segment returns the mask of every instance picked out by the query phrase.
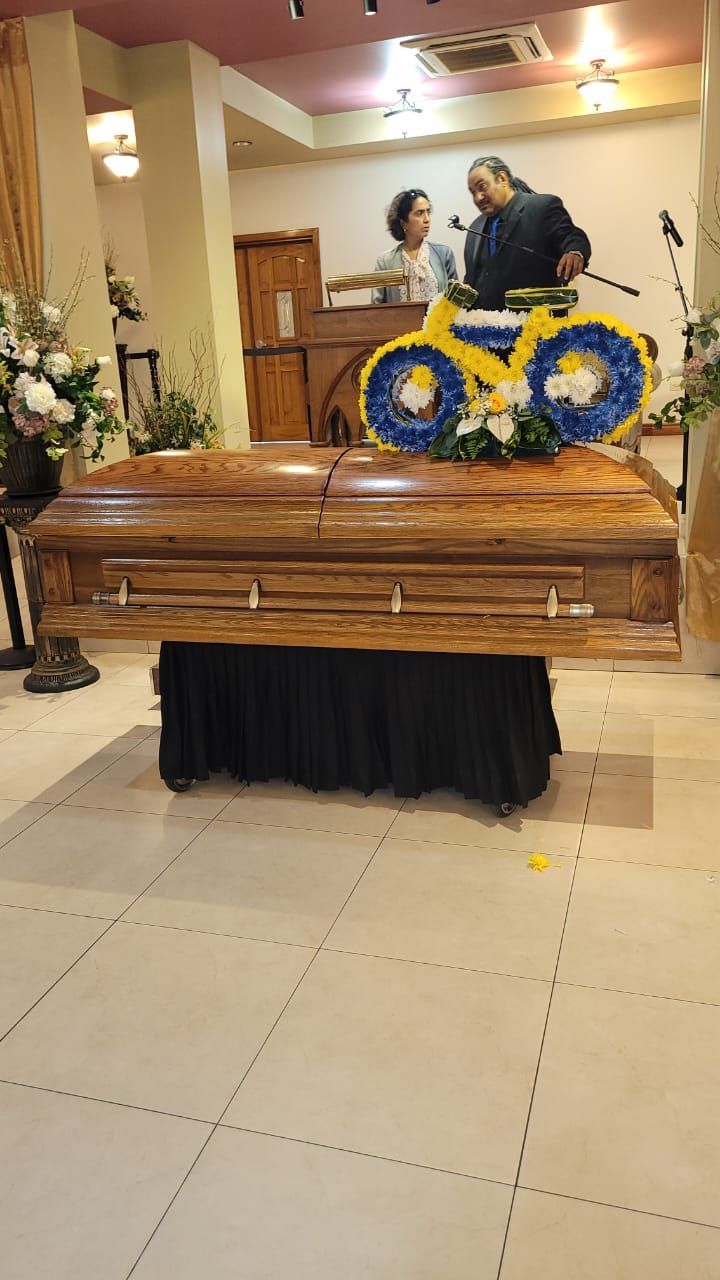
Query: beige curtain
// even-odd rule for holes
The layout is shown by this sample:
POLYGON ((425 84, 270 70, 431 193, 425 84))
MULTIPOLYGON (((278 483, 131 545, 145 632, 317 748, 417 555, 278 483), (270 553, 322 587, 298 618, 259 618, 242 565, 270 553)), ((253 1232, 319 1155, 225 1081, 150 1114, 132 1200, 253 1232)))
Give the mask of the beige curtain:
POLYGON ((687 625, 691 634, 702 639, 720 641, 720 411, 716 410, 709 420, 707 445, 687 551, 687 625))
POLYGON ((0 246, 8 274, 15 278, 20 271, 27 285, 40 289, 42 285, 42 243, 31 76, 23 20, 18 18, 0 21, 0 246))

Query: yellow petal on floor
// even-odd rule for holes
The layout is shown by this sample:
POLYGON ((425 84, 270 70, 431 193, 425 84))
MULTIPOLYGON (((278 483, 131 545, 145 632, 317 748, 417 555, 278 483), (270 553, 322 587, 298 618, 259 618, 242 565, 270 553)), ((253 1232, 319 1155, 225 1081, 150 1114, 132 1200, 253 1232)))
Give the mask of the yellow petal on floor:
POLYGON ((530 869, 537 872, 543 872, 551 865, 549 859, 544 856, 544 855, 536 853, 531 855, 528 860, 527 866, 530 869))

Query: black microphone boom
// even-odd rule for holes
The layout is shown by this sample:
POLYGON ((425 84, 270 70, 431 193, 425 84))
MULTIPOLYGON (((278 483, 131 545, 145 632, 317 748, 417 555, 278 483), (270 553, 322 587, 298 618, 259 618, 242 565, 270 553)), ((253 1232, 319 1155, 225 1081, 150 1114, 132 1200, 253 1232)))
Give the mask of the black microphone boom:
MULTIPOLYGON (((586 270, 582 273, 590 278, 604 283, 636 297, 640 297, 640 291, 630 286, 625 285, 586 270)), ((495 240, 496 244, 511 244, 515 248, 549 262, 555 263, 556 259, 549 255, 524 245, 511 242, 496 236, 495 240)), ((459 221, 459 216, 455 214, 451 216, 448 223, 449 227, 490 240, 490 235, 486 232, 481 232, 465 226, 459 221)))
POLYGON ((663 224, 663 234, 671 236, 673 240, 678 247, 682 247, 684 242, 677 230, 675 225, 667 210, 661 210, 658 215, 663 224))

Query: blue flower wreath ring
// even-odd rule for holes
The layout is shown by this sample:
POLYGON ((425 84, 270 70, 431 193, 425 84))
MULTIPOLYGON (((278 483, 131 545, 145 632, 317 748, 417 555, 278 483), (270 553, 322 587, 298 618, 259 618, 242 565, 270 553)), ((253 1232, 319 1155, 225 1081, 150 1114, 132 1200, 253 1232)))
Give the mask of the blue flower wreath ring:
POLYGON ((423 340, 422 333, 394 341, 381 348, 370 358, 362 373, 360 407, 363 424, 374 431, 381 442, 407 452, 425 452, 447 418, 459 413, 474 391, 474 378, 435 344, 423 340), (432 419, 417 419, 397 401, 396 394, 404 379, 418 364, 429 368, 440 389, 440 403, 432 419))
POLYGON ((572 321, 553 336, 539 339, 534 355, 525 365, 525 374, 531 389, 533 407, 549 407, 554 422, 565 443, 583 443, 621 433, 629 419, 633 420, 646 397, 647 372, 637 342, 600 320, 581 323, 572 321), (587 406, 566 405, 550 400, 545 390, 545 383, 548 377, 559 372, 558 361, 572 352, 581 355, 585 352, 601 360, 607 371, 610 386, 601 402, 587 406))

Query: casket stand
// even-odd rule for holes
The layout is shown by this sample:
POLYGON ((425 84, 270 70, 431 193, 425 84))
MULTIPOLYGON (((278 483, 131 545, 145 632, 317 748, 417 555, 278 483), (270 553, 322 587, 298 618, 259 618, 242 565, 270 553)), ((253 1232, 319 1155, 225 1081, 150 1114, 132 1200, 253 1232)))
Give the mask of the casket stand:
POLYGON ((677 659, 677 521, 640 474, 584 447, 564 447, 557 457, 449 465, 421 455, 389 455, 372 449, 310 450, 302 446, 263 446, 242 452, 152 454, 111 465, 67 487, 34 524, 46 592, 40 633, 161 640, 162 735, 160 769, 166 780, 203 777, 224 766, 247 781, 282 776, 314 788, 394 786, 399 795, 450 785, 481 801, 525 803, 547 785, 550 755, 559 749, 542 656, 677 659))

